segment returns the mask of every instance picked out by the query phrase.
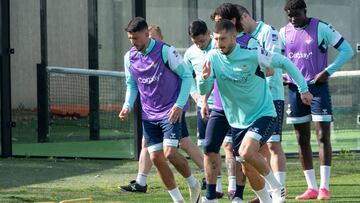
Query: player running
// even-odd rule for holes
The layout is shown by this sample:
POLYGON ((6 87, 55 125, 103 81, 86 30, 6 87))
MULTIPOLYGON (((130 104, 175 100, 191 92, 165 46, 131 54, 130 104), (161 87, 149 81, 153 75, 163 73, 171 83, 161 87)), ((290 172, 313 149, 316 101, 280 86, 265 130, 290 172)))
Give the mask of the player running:
MULTIPOLYGON (((256 194, 262 202, 284 202, 285 198, 284 189, 282 185, 278 182, 262 156, 259 152, 261 145, 265 144, 272 134, 276 117, 276 112, 273 104, 271 94, 265 76, 265 67, 279 67, 289 72, 296 80, 299 85, 299 91, 305 104, 310 104, 312 96, 308 91, 306 82, 296 67, 285 57, 279 54, 273 54, 266 51, 259 47, 254 49, 242 47, 236 43, 236 29, 234 25, 231 21, 223 19, 216 23, 214 33, 217 48, 209 52, 207 59, 203 67, 203 75, 200 81, 200 94, 206 94, 211 90, 215 77, 216 77, 221 99, 228 122, 232 128, 233 136, 233 146, 238 160, 242 162, 244 172, 256 194), (270 186, 272 199, 265 188, 264 178, 270 186)), ((217 202, 203 197, 202 202, 217 202)))
POLYGON ((149 151, 151 160, 156 167, 159 175, 167 189, 174 202, 185 202, 177 186, 172 172, 166 161, 169 160, 180 174, 187 180, 190 191, 190 198, 191 202, 198 202, 200 198, 201 187, 199 181, 192 176, 187 160, 178 152, 178 148, 180 136, 180 121, 182 113, 182 109, 185 105, 189 95, 192 77, 191 73, 174 47, 164 44, 163 42, 154 40, 149 38, 148 26, 145 20, 140 17, 136 17, 129 22, 128 26, 125 30, 133 47, 126 53, 124 57, 126 80, 127 88, 124 106, 119 114, 119 119, 126 120, 139 91, 142 108, 142 120, 144 137, 149 151))

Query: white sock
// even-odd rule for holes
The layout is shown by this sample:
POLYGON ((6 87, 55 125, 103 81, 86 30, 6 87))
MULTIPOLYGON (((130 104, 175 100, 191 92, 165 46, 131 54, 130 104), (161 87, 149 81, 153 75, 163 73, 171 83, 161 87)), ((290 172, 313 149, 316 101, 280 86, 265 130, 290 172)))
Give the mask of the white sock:
POLYGON ((316 180, 315 173, 314 169, 309 169, 311 170, 307 170, 303 171, 305 176, 306 181, 309 189, 319 190, 318 189, 318 188, 316 180))
POLYGON ((228 176, 228 192, 231 191, 236 191, 236 176, 228 176))
POLYGON ((283 186, 285 186, 286 172, 278 171, 280 172, 275 172, 274 175, 278 182, 283 186))
POLYGON ((261 203, 262 202, 272 202, 272 200, 268 192, 265 187, 263 189, 256 191, 254 191, 259 199, 261 203))
POLYGON ((216 189, 217 192, 222 192, 223 191, 222 188, 222 180, 221 176, 217 176, 216 189))
POLYGON ((147 174, 139 173, 138 174, 136 180, 137 183, 142 186, 145 186, 147 181, 147 174))
POLYGON ((320 168, 320 188, 327 188, 325 189, 329 190, 329 186, 331 170, 331 166, 321 165, 320 168))
POLYGON ((264 177, 264 178, 269 185, 271 190, 276 189, 281 187, 281 185, 276 179, 272 171, 270 169, 270 172, 265 176, 264 177))
POLYGON ((191 175, 190 176, 186 178, 187 184, 188 182, 189 187, 194 187, 196 185, 197 181, 194 177, 195 176, 191 175))
POLYGON ((271 188, 269 184, 267 184, 269 183, 265 181, 265 189, 269 192, 267 193, 271 193, 271 188))
POLYGON ((183 200, 183 198, 178 188, 178 187, 175 188, 171 190, 168 190, 169 193, 174 202, 183 200))

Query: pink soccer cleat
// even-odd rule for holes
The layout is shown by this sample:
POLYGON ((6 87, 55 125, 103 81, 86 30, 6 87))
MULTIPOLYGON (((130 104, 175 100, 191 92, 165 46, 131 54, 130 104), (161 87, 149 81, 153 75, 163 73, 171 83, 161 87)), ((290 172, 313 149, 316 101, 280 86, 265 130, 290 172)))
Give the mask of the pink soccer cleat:
POLYGON ((306 200, 313 199, 317 199, 318 197, 319 192, 318 191, 314 189, 309 188, 301 195, 296 196, 296 198, 294 199, 301 200, 306 200))
POLYGON ((330 195, 331 196, 329 191, 325 188, 321 188, 319 191, 319 193, 317 197, 318 200, 326 200, 330 199, 330 195))

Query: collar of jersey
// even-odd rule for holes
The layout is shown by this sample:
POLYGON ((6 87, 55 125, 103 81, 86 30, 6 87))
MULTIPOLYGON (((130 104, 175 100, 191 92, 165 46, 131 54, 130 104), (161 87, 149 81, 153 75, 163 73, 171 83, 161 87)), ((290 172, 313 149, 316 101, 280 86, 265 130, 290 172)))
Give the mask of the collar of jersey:
POLYGON ((228 59, 236 58, 236 53, 237 53, 240 46, 237 42, 235 46, 233 49, 230 54, 226 55, 222 55, 228 59))
POLYGON ((215 43, 215 42, 212 37, 211 38, 207 47, 204 51, 205 53, 209 52, 213 47, 214 49, 215 43))
POLYGON ((154 39, 150 39, 150 41, 149 45, 145 50, 145 52, 141 52, 141 54, 145 55, 149 54, 155 45, 155 40, 154 39))

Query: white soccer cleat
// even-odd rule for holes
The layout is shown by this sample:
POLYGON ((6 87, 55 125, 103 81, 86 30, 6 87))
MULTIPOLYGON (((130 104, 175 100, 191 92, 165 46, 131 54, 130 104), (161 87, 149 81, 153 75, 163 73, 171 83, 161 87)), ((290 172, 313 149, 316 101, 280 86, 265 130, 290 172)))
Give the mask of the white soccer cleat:
POLYGON ((190 202, 193 203, 200 203, 201 199, 201 186, 199 181, 197 181, 196 185, 193 187, 189 187, 190 198, 190 202))
POLYGON ((285 193, 285 189, 282 185, 280 188, 277 188, 271 191, 272 201, 272 203, 284 203, 285 201, 285 197, 286 197, 285 193))
POLYGON ((217 199, 209 200, 205 197, 202 197, 202 199, 201 203, 218 203, 218 200, 217 199))

